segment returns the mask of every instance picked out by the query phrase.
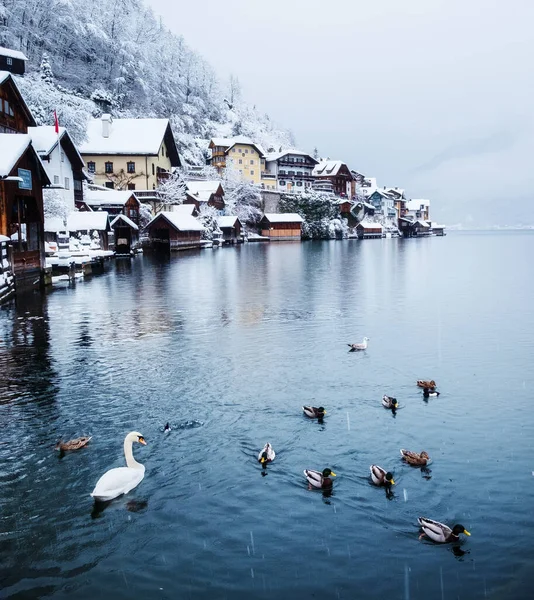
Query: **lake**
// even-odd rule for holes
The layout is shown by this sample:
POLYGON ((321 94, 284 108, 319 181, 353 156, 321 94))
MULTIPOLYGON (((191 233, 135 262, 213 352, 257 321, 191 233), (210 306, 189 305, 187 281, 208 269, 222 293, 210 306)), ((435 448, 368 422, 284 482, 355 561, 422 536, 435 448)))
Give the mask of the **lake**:
POLYGON ((183 254, 166 259, 147 256, 114 263, 105 274, 40 295, 29 295, 0 308, 0 598, 224 599, 280 598, 531 599, 534 559, 532 495, 534 483, 534 281, 533 276, 534 232, 452 232, 444 238, 254 244, 183 254), (130 430, 141 431, 149 445, 133 447, 135 458, 146 466, 146 477, 136 489, 95 511, 90 493, 105 470, 124 465, 123 439, 130 430), (465 526, 473 535, 457 544, 436 545, 418 538, 417 516, 465 526), (332 496, 308 490, 303 470, 329 467, 336 473, 332 496), (369 467, 373 462, 394 472, 393 497, 369 483, 369 467), (429 474, 402 463, 398 449, 426 450, 432 458, 429 474), (60 457, 54 443, 87 434, 94 436, 87 447, 60 457), (273 444, 277 459, 263 472, 256 459, 259 451, 268 440, 273 444), (323 425, 302 415, 302 404, 322 405, 328 410, 323 425), (425 400, 415 380, 435 379, 441 396, 425 400), (401 407, 394 415, 380 404, 383 393, 397 397, 401 407), (370 337, 366 352, 349 353, 347 343, 357 342, 370 337), (162 433, 166 421, 173 427, 169 434, 162 433))

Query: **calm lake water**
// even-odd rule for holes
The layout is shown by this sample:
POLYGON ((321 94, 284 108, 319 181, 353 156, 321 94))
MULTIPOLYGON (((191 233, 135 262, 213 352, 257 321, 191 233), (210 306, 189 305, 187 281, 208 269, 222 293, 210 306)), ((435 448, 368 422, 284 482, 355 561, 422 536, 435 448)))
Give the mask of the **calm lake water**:
POLYGON ((452 233, 445 238, 261 244, 184 254, 160 261, 148 256, 113 264, 107 274, 43 295, 31 295, 0 310, 0 597, 69 599, 282 598, 516 599, 533 597, 534 387, 534 232, 452 233), (134 447, 135 457, 146 466, 146 477, 136 489, 95 513, 89 493, 105 470, 125 464, 121 444, 129 430, 141 431, 149 445, 134 447), (452 525, 460 521, 473 535, 455 546, 419 542, 416 518, 423 515, 452 525), (337 473, 331 498, 307 489, 302 469, 328 467, 337 473), (369 482, 369 467, 373 462, 393 471, 397 484, 391 499, 369 482), (430 477, 402 463, 398 449, 427 450, 433 460, 430 477), (54 442, 84 434, 95 436, 86 448, 59 458, 54 442), (278 454, 264 477, 255 457, 267 440, 278 454), (441 396, 426 403, 415 381, 420 378, 436 379, 441 396), (328 413, 323 425, 302 416, 302 404, 324 405, 328 413), (383 393, 398 397, 401 407, 395 417, 380 405, 383 393), (366 353, 349 353, 346 344, 365 337, 371 338, 366 353), (174 427, 170 434, 162 434, 167 420, 174 427))

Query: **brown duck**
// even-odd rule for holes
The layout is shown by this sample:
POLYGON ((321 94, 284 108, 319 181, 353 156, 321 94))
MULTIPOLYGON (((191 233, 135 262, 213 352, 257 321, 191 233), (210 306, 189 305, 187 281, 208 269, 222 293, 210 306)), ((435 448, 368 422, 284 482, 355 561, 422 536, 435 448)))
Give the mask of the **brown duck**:
POLYGON ((92 438, 92 436, 84 436, 65 442, 58 442, 55 449, 62 452, 68 451, 72 451, 77 450, 87 445, 92 438))
POLYGON ((418 453, 403 449, 401 449, 400 453, 403 459, 409 464, 415 466, 425 466, 430 462, 430 458, 426 451, 422 451, 421 453, 418 453))
POLYGON ((423 388, 427 388, 430 390, 434 390, 436 387, 436 382, 433 380, 418 380, 417 382, 417 386, 423 388))

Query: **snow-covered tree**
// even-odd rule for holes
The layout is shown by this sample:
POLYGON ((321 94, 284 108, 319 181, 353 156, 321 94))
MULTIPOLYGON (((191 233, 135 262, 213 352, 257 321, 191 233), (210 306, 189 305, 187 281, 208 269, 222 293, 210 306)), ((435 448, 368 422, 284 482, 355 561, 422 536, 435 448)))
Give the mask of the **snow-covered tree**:
POLYGON ((207 239, 209 240, 213 239, 213 231, 219 231, 217 220, 219 213, 214 207, 206 205, 202 205, 200 209, 199 219, 205 228, 202 234, 203 239, 207 239))
POLYGON ((47 53, 43 53, 42 58, 40 65, 40 76, 43 81, 48 84, 54 84, 54 77, 51 65, 50 64, 49 57, 47 53))
POLYGON ((181 173, 175 173, 162 184, 158 188, 156 194, 158 200, 153 203, 153 212, 156 215, 163 210, 164 206, 171 205, 177 205, 182 204, 186 194, 186 184, 181 173))
POLYGON ((60 191, 55 189, 43 189, 43 196, 44 214, 45 218, 61 218, 65 223, 69 211, 68 207, 60 191))

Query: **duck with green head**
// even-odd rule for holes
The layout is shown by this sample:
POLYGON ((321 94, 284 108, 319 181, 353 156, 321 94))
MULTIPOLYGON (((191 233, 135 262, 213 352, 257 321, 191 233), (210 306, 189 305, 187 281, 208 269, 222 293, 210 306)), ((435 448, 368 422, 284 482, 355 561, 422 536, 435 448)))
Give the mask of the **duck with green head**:
POLYGON ((423 517, 419 517, 418 522, 421 528, 422 532, 418 539, 426 537, 437 543, 447 543, 459 541, 459 535, 463 534, 467 536, 471 536, 471 533, 465 529, 464 525, 458 524, 454 525, 452 529, 446 525, 436 521, 423 517))
POLYGON ((310 488, 320 489, 327 490, 332 488, 333 484, 331 477, 336 477, 336 475, 330 468, 326 468, 321 472, 313 470, 304 470, 304 474, 309 484, 310 488))

